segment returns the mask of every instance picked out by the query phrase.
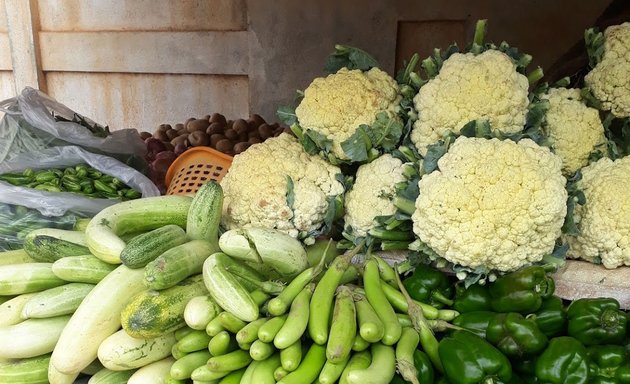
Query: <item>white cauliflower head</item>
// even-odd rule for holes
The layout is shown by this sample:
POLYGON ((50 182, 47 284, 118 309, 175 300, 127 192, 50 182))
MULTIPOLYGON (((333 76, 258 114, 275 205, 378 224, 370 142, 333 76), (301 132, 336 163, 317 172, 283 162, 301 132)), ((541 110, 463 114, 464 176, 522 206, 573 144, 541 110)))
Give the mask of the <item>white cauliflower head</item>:
POLYGON ((419 183, 420 194, 416 201, 416 210, 412 216, 414 233, 440 256, 452 263, 473 269, 480 267, 502 271, 511 271, 530 263, 539 261, 553 251, 556 240, 560 235, 567 209, 566 205, 567 193, 565 187, 566 180, 561 174, 561 159, 548 149, 540 146, 527 138, 517 143, 507 140, 459 137, 444 156, 438 162, 439 170, 424 176, 419 183))
POLYGON ((545 127, 555 153, 563 160, 563 174, 572 175, 579 169, 588 164, 589 156, 594 150, 606 150, 606 138, 604 128, 597 109, 587 107, 582 101, 579 89, 552 88, 541 97, 549 101, 549 108, 545 117, 545 127))
POLYGON ((601 61, 584 78, 586 84, 593 94, 602 104, 603 110, 609 110, 617 117, 623 118, 630 116, 630 22, 626 22, 620 25, 611 26, 606 29, 604 33, 604 52, 601 61))
POLYGON ((593 262, 599 259, 606 268, 614 268, 624 265, 630 265, 630 192, 630 155, 614 161, 608 158, 603 158, 582 169, 582 179, 577 182, 577 187, 584 193, 586 200, 585 205, 576 205, 574 212, 574 220, 580 232, 577 236, 565 236, 570 246, 567 256, 573 258, 580 258, 593 262))
POLYGON ((398 83, 385 72, 376 67, 364 72, 358 69, 352 70, 343 67, 337 72, 326 77, 314 79, 304 92, 304 97, 295 111, 299 123, 302 128, 316 131, 332 141, 332 153, 339 159, 347 161, 348 157, 342 148, 341 143, 348 139, 361 124, 372 125, 378 113, 385 112, 392 118, 398 119, 397 115, 400 99, 398 83))
POLYGON ((322 225, 329 206, 329 197, 343 194, 345 188, 336 178, 341 169, 329 164, 319 157, 305 153, 302 147, 295 138, 286 133, 261 143, 253 145, 246 151, 235 156, 228 172, 220 182, 224 192, 223 225, 230 229, 251 225, 280 230, 296 238, 300 232, 311 233, 318 230, 322 225), (294 201, 292 208, 288 202, 289 186, 288 178, 292 179, 294 201))
POLYGON ((392 201, 395 191, 396 184, 406 180, 402 161, 389 154, 385 154, 371 162, 360 166, 357 171, 355 181, 351 190, 346 194, 345 201, 346 212, 345 217, 345 225, 352 227, 353 233, 359 236, 366 236, 368 231, 375 227, 374 217, 392 215, 397 211, 392 201))
POLYGON ((499 129, 505 133, 515 133, 524 130, 529 103, 528 94, 529 83, 527 77, 517 72, 517 67, 509 56, 497 50, 488 50, 480 54, 466 53, 467 54, 455 53, 446 60, 437 76, 421 87, 413 102, 419 118, 414 124, 410 139, 424 157, 428 146, 437 142, 451 132, 458 133, 463 126, 473 120, 488 120, 493 131, 499 129))

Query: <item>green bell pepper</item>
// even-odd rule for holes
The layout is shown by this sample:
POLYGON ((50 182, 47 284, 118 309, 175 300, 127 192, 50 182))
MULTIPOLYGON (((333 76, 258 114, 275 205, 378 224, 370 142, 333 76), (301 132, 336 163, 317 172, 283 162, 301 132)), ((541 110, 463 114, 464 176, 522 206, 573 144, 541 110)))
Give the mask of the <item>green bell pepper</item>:
POLYGON ((554 280, 547 275, 547 271, 544 267, 538 266, 529 266, 502 276, 489 285, 489 291, 492 298, 491 303, 492 309, 497 312, 507 313, 508 312, 518 312, 524 314, 528 314, 537 311, 541 306, 543 300, 553 295, 555 288, 554 280))
POLYGON ((588 355, 585 346, 574 338, 566 336, 561 336, 551 340, 548 346, 542 354, 538 357, 536 364, 536 376, 541 384, 582 384, 589 383, 589 372, 588 355))
POLYGON ((453 287, 446 274, 429 266, 420 264, 416 267, 412 275, 404 279, 403 283, 409 294, 413 299, 422 302, 428 303, 432 305, 445 305, 449 306, 453 305, 453 300, 449 298, 453 295, 453 287))
POLYGON ((512 370, 510 362, 506 356, 493 346, 482 338, 468 331, 458 330, 440 341, 438 349, 439 355, 444 367, 444 373, 448 380, 454 384, 499 383, 507 383, 512 377, 512 370))
POLYGON ((611 298, 584 298, 572 302, 567 309, 568 325, 568 335, 574 337, 585 345, 610 344, 618 344, 622 343, 626 335, 627 316, 620 308, 619 302, 615 299, 611 298))
POLYGON ((454 325, 466 329, 482 338, 486 338, 486 334, 488 326, 495 313, 488 311, 475 311, 461 314, 450 322, 454 325))
POLYGON ((501 313, 493 316, 488 325, 486 332, 486 339, 500 350, 504 354, 509 357, 516 357, 536 355, 544 350, 547 345, 548 341, 547 337, 539 330, 535 322, 527 319, 518 313, 501 313))
POLYGON ((455 296, 453 305, 453 309, 457 310, 458 312, 463 313, 478 311, 491 311, 492 309, 490 302, 491 298, 487 285, 474 284, 467 288, 463 284, 459 283, 455 285, 455 296))
POLYGON ((596 345, 588 348, 587 350, 590 362, 589 367, 589 372, 591 379, 590 383, 597 384, 611 383, 612 384, 625 384, 630 383, 630 357, 628 352, 624 346, 616 345, 596 345))
POLYGON ((566 308, 565 308, 561 298, 555 296, 551 296, 543 301, 539 310, 534 313, 527 316, 527 318, 531 319, 537 323, 539 329, 547 336, 552 337, 557 336, 565 333, 567 320, 566 308))
MULTIPOLYGON (((435 374, 433 366, 428 356, 425 352, 419 350, 415 350, 413 355, 414 361, 414 365, 418 372, 417 378, 419 383, 426 384, 433 384, 435 381, 435 374)), ((408 383, 397 373, 391 382, 391 384, 404 384, 408 383)))

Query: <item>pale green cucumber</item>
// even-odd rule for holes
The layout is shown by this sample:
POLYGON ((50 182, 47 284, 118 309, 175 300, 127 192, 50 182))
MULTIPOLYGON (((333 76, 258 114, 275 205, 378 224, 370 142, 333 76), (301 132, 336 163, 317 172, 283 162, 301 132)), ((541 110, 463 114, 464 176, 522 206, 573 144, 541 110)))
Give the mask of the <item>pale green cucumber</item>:
POLYGON ((123 329, 113 334, 104 340, 100 345, 97 352, 98 358, 105 368, 117 371, 135 369, 163 359, 171 355, 171 348, 177 343, 173 332, 149 339, 132 337, 128 334, 123 329))
POLYGON ((25 319, 34 318, 45 318, 71 314, 75 311, 86 296, 93 288, 94 284, 74 283, 69 283, 64 285, 36 293, 25 304, 20 315, 25 319))
POLYGON ((9 363, 0 363, 0 383, 29 384, 48 384, 48 368, 50 360, 50 354, 44 354, 44 355, 23 359, 13 361, 9 363))
POLYGON ((0 305, 0 326, 5 326, 17 324, 23 320, 22 315, 22 311, 25 304, 37 293, 29 293, 17 296, 1 304, 0 305))
POLYGON ((0 295, 16 295, 40 291, 62 285, 68 283, 55 275, 52 270, 52 263, 26 263, 24 264, 17 264, 0 266, 0 295))
POLYGON ((30 257, 40 262, 53 262, 64 257, 89 254, 90 252, 87 246, 85 235, 83 232, 50 228, 44 228, 31 231, 25 236, 23 245, 24 249, 30 257))
POLYGON ((135 372, 135 370, 121 371, 114 371, 104 368, 98 372, 89 379, 88 384, 127 384, 129 379, 135 372))
POLYGON ((20 264, 37 262, 38 261, 29 256, 27 252, 23 249, 14 250, 1 252, 0 253, 0 265, 5 265, 20 264))
POLYGON ((193 198, 188 214, 186 231, 191 240, 205 240, 217 245, 223 205, 223 191, 219 183, 210 179, 207 183, 200 187, 193 198))
POLYGON ((219 314, 222 310, 214 300, 208 295, 204 295, 202 296, 197 296, 190 299, 186 305, 184 312, 184 318, 187 325, 191 328, 197 330, 204 330, 209 322, 219 314))
POLYGON ((128 380, 128 384, 166 384, 166 379, 175 360, 172 356, 171 356, 144 366, 138 369, 128 380))
POLYGON ((66 281, 73 282, 93 284, 97 284, 110 273, 115 270, 117 266, 103 261, 90 254, 89 255, 73 256, 60 259, 54 262, 52 266, 53 273, 58 277, 66 281))
POLYGON ((28 358, 37 356, 52 352, 64 328, 70 319, 69 315, 43 319, 29 319, 14 325, 0 327, 0 358, 28 358))
POLYGON ((188 241, 186 233, 180 226, 170 224, 153 230, 135 237, 128 242, 121 252, 120 256, 121 262, 131 268, 140 268, 170 249, 188 241))

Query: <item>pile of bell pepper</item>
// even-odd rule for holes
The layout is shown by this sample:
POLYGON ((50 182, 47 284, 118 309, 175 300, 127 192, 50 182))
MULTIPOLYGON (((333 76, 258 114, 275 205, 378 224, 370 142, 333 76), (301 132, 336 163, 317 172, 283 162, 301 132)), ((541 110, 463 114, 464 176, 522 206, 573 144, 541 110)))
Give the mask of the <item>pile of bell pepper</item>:
MULTIPOLYGON (((612 298, 585 298, 567 302, 554 295, 555 283, 544 266, 529 266, 503 276, 488 284, 464 287, 462 282, 455 282, 447 275, 428 266, 418 266, 413 273, 402 281, 411 298, 439 307, 455 309, 461 314, 448 324, 443 323, 433 329, 439 340, 438 351, 442 367, 432 364, 423 351, 416 351, 415 361, 419 383, 465 384, 484 383, 539 383, 544 384, 579 383, 630 383, 630 338, 628 314, 621 309, 618 301, 612 298)), ((393 383, 406 383, 398 375, 393 383)))

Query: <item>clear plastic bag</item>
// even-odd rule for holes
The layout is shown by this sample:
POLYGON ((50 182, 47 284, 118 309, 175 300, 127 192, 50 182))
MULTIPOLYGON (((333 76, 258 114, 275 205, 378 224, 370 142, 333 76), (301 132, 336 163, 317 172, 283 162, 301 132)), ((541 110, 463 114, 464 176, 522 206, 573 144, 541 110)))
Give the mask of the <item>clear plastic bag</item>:
POLYGON ((115 158, 138 169, 143 169, 147 164, 144 160, 147 148, 136 129, 121 129, 109 133, 99 129, 96 133, 82 125, 71 120, 78 118, 90 125, 100 127, 91 120, 78 114, 67 107, 41 92, 27 86, 17 97, 0 102, 0 110, 6 114, 0 122, 0 162, 11 160, 20 153, 31 152, 45 148, 68 145, 75 145, 94 153, 105 154, 115 158))
MULTIPOLYGON (((115 177, 142 194, 142 197, 160 196, 158 188, 143 174, 113 158, 107 156, 91 153, 75 146, 48 148, 40 151, 24 153, 14 156, 11 160, 0 163, 0 174, 20 172, 28 168, 34 169, 63 168, 80 164, 87 164, 106 174, 115 177)), ((103 209, 120 201, 116 199, 106 199, 92 198, 78 194, 66 192, 49 192, 12 185, 4 182, 0 182, 0 203, 23 206, 38 210, 43 216, 61 216, 69 212, 80 215, 92 216, 103 209)))

